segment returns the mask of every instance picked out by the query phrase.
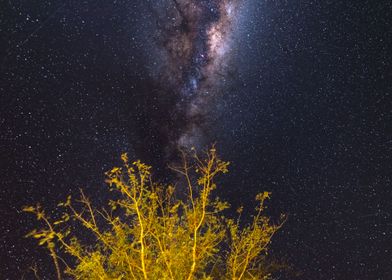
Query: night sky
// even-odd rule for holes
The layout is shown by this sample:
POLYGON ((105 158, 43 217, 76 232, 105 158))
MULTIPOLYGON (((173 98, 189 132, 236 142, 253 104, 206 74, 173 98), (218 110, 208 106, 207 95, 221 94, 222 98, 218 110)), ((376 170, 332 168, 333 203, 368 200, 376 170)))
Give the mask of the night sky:
MULTIPOLYGON (((98 206, 104 205, 109 197, 104 184, 104 172, 119 162, 121 152, 154 166, 156 179, 167 180, 167 165, 178 160, 176 154, 178 147, 200 149, 214 142, 223 159, 232 162, 229 174, 221 180, 219 196, 232 202, 233 208, 244 204, 246 210, 251 210, 256 192, 272 191, 268 212, 274 217, 287 212, 289 219, 271 244, 271 256, 293 265, 295 274, 301 273, 300 279, 392 279, 392 2, 387 0, 326 1, 241 0, 147 0, 23 1, 3 0, 0 7, 0 279, 33 279, 27 268, 36 262, 44 279, 54 279, 51 261, 45 250, 38 248, 36 241, 22 237, 37 225, 33 217, 20 211, 23 206, 41 202, 50 211, 69 194, 76 194, 81 186, 98 206)), ((298 279, 291 275, 286 279, 298 279)))

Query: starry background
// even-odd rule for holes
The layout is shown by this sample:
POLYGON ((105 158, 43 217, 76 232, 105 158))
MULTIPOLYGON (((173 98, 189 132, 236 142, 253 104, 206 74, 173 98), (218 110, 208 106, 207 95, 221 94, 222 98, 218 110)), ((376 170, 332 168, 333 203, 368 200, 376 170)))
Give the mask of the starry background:
MULTIPOLYGON (((237 206, 244 204, 250 209, 256 192, 267 190, 273 192, 270 214, 288 213, 289 220, 273 240, 271 255, 291 263, 302 279, 391 279, 392 271, 392 104, 391 95, 392 5, 390 1, 265 1, 243 1, 239 21, 235 28, 231 70, 224 73, 224 92, 214 98, 201 124, 206 141, 215 141, 223 158, 232 162, 230 174, 223 179, 221 195, 237 206)), ((40 202, 51 210, 69 194, 75 194, 81 186, 98 205, 107 201, 103 173, 119 161, 119 154, 126 151, 131 155, 155 166, 157 174, 164 173, 168 161, 167 148, 170 138, 182 133, 181 112, 175 117, 168 117, 177 107, 179 96, 162 89, 157 79, 162 60, 158 54, 161 34, 156 24, 158 6, 152 9, 156 2, 142 1, 51 1, 2 1, 0 15, 0 230, 0 279, 32 279, 27 268, 35 262, 39 265, 41 275, 53 279, 53 269, 45 251, 37 249, 36 242, 22 237, 36 225, 32 217, 20 212, 21 206, 40 202)))

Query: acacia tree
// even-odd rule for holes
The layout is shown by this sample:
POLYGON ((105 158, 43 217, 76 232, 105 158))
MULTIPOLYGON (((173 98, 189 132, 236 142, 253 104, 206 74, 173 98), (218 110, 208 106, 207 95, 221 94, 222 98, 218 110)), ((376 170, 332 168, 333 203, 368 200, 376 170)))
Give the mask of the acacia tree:
POLYGON ((242 209, 238 210, 239 215, 237 219, 229 219, 222 212, 229 207, 228 203, 212 196, 212 192, 217 188, 215 179, 218 174, 228 172, 229 163, 221 160, 213 147, 201 157, 193 150, 189 152, 182 152, 182 166, 170 167, 182 177, 181 181, 186 187, 186 199, 176 198, 174 185, 165 186, 153 182, 151 176, 151 167, 139 161, 130 162, 126 153, 121 156, 123 167, 116 167, 106 173, 108 186, 119 195, 109 202, 107 209, 96 209, 82 191, 76 205, 69 195, 66 201, 58 205, 64 209, 61 219, 55 220, 49 217, 40 205, 25 207, 24 211, 34 213, 39 221, 43 221, 44 227, 39 230, 34 230, 27 235, 39 240, 39 245, 46 246, 53 260, 59 280, 64 273, 74 279, 223 279, 269 279, 270 275, 263 265, 271 238, 284 222, 284 215, 279 223, 273 225, 263 213, 265 201, 271 196, 268 192, 259 193, 256 197, 258 204, 252 223, 244 227, 239 226, 242 209), (73 231, 73 222, 81 224, 94 238, 93 244, 83 244, 73 231), (73 265, 66 262, 62 255, 68 254, 75 260, 73 265))

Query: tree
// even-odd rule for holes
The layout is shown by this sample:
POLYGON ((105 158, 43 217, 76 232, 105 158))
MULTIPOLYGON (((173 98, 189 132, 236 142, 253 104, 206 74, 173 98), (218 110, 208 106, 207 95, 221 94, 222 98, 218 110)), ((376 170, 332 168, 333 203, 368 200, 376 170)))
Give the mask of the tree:
POLYGON ((234 219, 224 216, 223 211, 230 207, 228 203, 212 196, 213 191, 217 188, 215 178, 219 174, 228 172, 229 163, 221 160, 218 156, 214 146, 201 157, 193 149, 189 152, 181 151, 182 161, 181 166, 170 168, 180 175, 178 181, 186 186, 185 199, 177 199, 174 185, 165 186, 152 181, 151 167, 139 161, 130 162, 126 153, 121 156, 123 167, 116 167, 106 173, 108 186, 116 193, 106 209, 96 209, 82 191, 76 205, 69 195, 66 201, 59 204, 62 208, 61 219, 55 220, 48 216, 40 205, 25 207, 24 211, 34 213, 39 221, 43 221, 44 227, 39 230, 34 230, 27 235, 39 240, 39 245, 46 246, 53 260, 57 273, 57 278, 61 280, 63 272, 74 279, 228 279, 236 280, 245 279, 269 279, 271 275, 264 266, 264 261, 271 238, 284 222, 284 215, 278 224, 272 224, 269 218, 263 215, 264 205, 271 194, 267 192, 259 193, 256 197, 258 204, 253 220, 249 225, 241 228, 240 219, 242 209, 238 210, 238 218, 234 219), (85 244, 73 233, 73 222, 78 223, 94 237, 94 242, 85 244), (73 266, 65 261, 61 254, 70 255, 74 260, 73 266))

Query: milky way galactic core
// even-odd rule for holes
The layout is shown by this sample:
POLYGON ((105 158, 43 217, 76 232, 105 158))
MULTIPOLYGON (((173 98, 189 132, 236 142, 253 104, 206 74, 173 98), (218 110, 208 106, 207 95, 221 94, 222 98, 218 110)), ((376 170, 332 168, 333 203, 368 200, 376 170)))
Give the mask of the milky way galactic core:
POLYGON ((205 128, 203 124, 209 111, 211 100, 224 90, 226 76, 230 66, 232 52, 235 42, 234 37, 236 26, 239 20, 239 14, 241 10, 241 2, 236 0, 206 0, 202 1, 188 0, 174 0, 164 2, 162 6, 150 6, 154 12, 159 32, 160 63, 156 78, 164 91, 177 96, 177 102, 173 114, 177 116, 180 115, 181 120, 175 120, 176 128, 181 130, 169 142, 168 149, 180 147, 189 148, 193 146, 198 147, 205 145, 204 140, 205 128))

